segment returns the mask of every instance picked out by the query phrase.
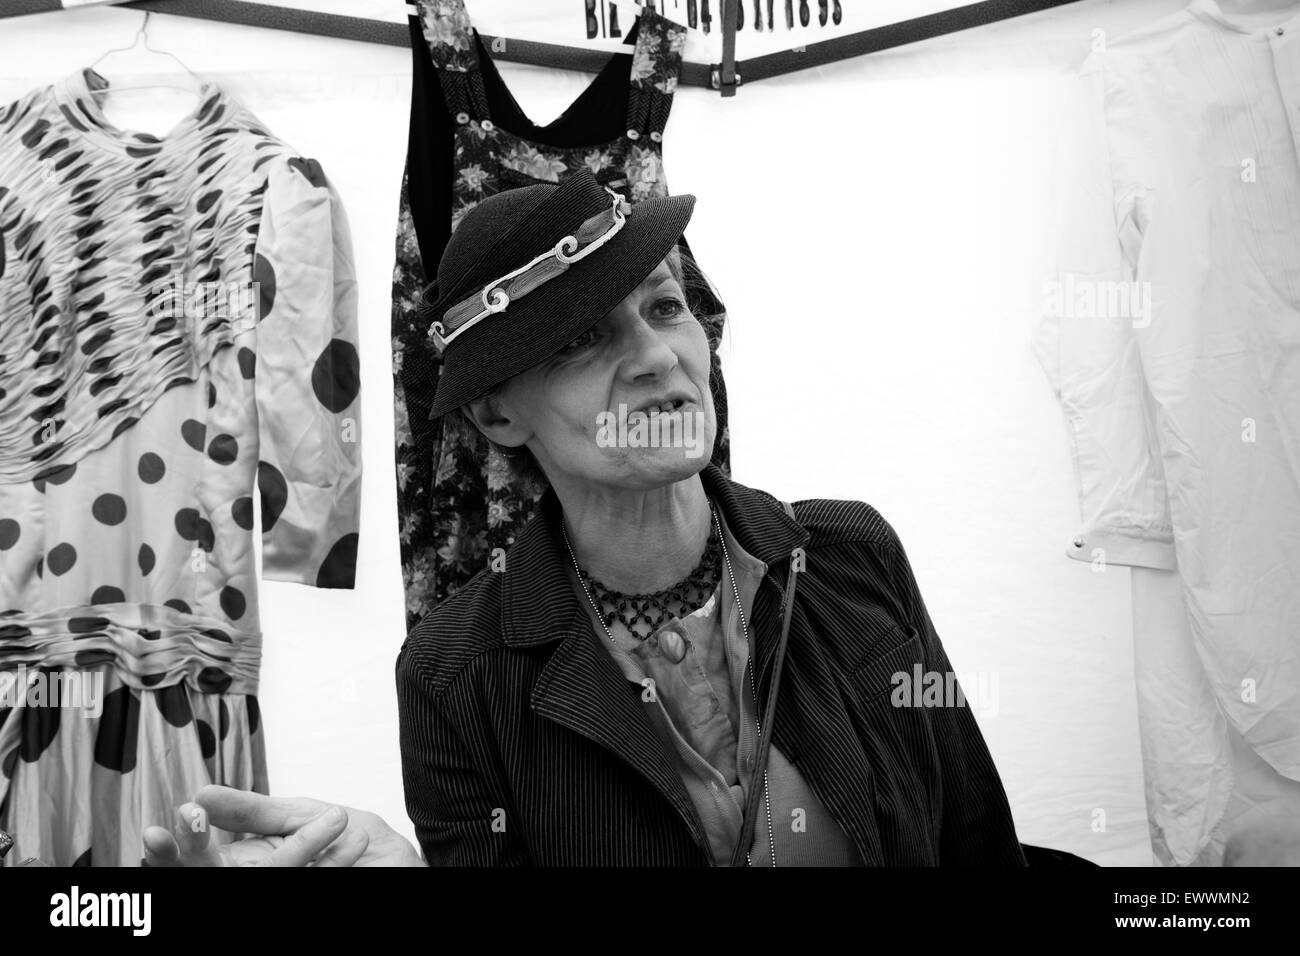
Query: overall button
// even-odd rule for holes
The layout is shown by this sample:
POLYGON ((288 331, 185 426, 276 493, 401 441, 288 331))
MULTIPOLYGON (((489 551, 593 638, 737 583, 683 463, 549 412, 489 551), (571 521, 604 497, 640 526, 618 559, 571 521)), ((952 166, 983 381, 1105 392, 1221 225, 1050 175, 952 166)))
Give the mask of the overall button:
POLYGON ((489 132, 493 131, 495 127, 491 120, 485 119, 481 122, 481 126, 483 130, 489 132))
POLYGON ((470 118, 467 112, 462 111, 456 114, 456 119, 457 123, 463 125, 469 122, 470 118))
POLYGON ((661 133, 658 131, 653 131, 649 134, 651 139, 656 142, 661 142, 663 138, 661 133))
POLYGON ((637 130, 633 129, 629 129, 626 134, 628 139, 635 140, 640 139, 640 134, 637 130))

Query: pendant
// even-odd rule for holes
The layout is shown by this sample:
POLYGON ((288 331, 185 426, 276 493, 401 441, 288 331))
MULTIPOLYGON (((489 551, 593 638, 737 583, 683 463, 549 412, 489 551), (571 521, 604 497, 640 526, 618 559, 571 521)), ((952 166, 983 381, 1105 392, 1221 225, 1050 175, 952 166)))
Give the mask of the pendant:
POLYGON ((654 641, 663 657, 674 664, 680 663, 685 657, 688 645, 687 640, 679 625, 674 621, 666 625, 651 636, 650 640, 654 641))

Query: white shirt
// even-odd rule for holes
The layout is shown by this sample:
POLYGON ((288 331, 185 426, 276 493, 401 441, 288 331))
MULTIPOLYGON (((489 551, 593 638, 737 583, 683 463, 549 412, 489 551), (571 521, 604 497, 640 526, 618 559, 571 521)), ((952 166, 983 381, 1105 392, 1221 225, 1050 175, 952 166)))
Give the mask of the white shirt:
POLYGON ((1195 0, 1187 9, 1116 40, 1099 36, 1078 78, 1062 140, 1056 235, 1061 253, 1033 345, 1065 410, 1083 525, 1066 551, 1074 559, 1178 571, 1196 653, 1218 706, 1255 752, 1283 775, 1300 780, 1300 6, 1228 17, 1213 0, 1195 0))

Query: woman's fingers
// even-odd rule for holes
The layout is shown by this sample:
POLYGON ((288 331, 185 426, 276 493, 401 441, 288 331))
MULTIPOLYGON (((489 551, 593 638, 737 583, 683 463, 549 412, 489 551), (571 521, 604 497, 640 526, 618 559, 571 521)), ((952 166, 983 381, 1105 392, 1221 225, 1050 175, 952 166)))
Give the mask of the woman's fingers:
POLYGON ((151 868, 174 867, 181 867, 180 853, 179 848, 171 833, 162 827, 152 826, 146 829, 143 836, 146 863, 151 868))
POLYGON ((205 810, 211 824, 229 832, 265 835, 287 835, 319 815, 330 805, 310 798, 274 798, 262 794, 215 785, 210 785, 200 789, 194 800, 205 810))
POLYGON ((212 844, 210 838, 212 824, 203 808, 192 801, 177 807, 173 829, 173 835, 178 848, 180 865, 191 867, 224 865, 217 847, 212 844))
POLYGON ((316 859, 315 867, 352 867, 359 861, 369 847, 371 837, 363 830, 353 828, 347 830, 316 859))
POLYGON ((239 865, 304 866, 311 864, 329 866, 353 866, 367 851, 371 838, 360 825, 349 830, 346 809, 308 798, 273 798, 257 793, 213 785, 202 788, 193 800, 177 808, 171 835, 160 828, 150 828, 145 839, 146 857, 151 866, 226 866, 220 847, 210 837, 214 827, 233 833, 248 833, 258 837, 235 842, 230 849, 232 863, 239 865))
POLYGON ((344 832, 347 826, 347 813, 342 807, 335 806, 327 809, 285 837, 284 843, 270 854, 265 865, 291 867, 306 866, 344 832))

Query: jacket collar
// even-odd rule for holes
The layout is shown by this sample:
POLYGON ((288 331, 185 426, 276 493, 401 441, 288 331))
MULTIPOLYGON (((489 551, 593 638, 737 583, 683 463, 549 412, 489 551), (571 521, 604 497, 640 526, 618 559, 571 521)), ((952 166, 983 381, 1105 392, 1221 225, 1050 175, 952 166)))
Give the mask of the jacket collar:
MULTIPOLYGON (((553 489, 547 488, 536 515, 519 534, 508 553, 502 584, 502 635, 506 646, 523 647, 538 645, 564 638, 576 628, 588 627, 586 612, 571 586, 565 567, 571 562, 561 537, 562 507, 553 489)), ((727 478, 712 462, 700 474, 706 495, 714 502, 734 537, 748 553, 771 566, 789 557, 794 548, 805 546, 811 534, 768 495, 727 478)))

